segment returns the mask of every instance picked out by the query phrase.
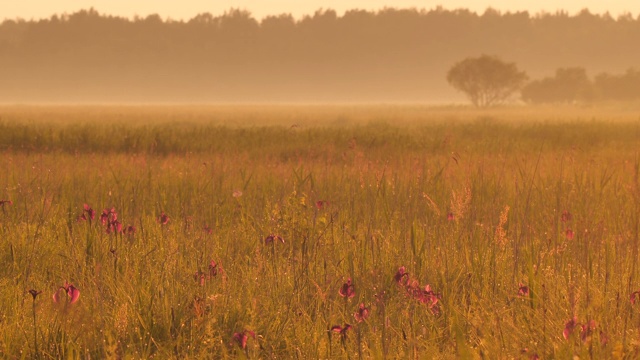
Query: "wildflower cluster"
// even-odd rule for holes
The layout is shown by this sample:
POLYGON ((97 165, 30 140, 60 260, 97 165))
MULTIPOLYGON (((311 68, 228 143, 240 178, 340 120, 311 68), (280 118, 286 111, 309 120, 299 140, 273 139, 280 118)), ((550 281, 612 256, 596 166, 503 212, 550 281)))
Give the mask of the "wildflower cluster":
MULTIPOLYGON (((113 208, 105 208, 100 215, 100 222, 104 228, 107 234, 124 234, 132 236, 136 233, 136 229, 132 224, 125 227, 123 225, 119 220, 117 210, 113 208)), ((77 222, 87 221, 90 225, 96 217, 96 211, 92 207, 85 203, 83 206, 82 213, 77 218, 77 222)))
MULTIPOLYGON (((566 322, 563 332, 563 336, 565 340, 569 340, 572 335, 576 329, 580 329, 580 340, 584 343, 589 343, 597 327, 595 320, 590 320, 585 323, 580 323, 576 317, 574 316, 566 322)), ((604 346, 608 342, 608 338, 604 332, 600 331, 600 341, 604 346)))
POLYGON ((111 233, 122 233, 123 225, 118 219, 118 215, 114 207, 110 209, 104 209, 100 217, 101 222, 103 226, 105 226, 106 233, 110 234, 111 233))
POLYGON ((416 279, 411 280, 405 267, 401 266, 395 274, 394 279, 398 285, 402 287, 406 291, 406 295, 421 303, 426 305, 433 314, 439 314, 440 312, 439 302, 441 295, 434 292, 429 284, 422 287, 416 279))
MULTIPOLYGON (((355 297, 355 286, 354 286, 351 278, 348 278, 346 282, 342 284, 338 292, 340 296, 347 300, 355 297)), ((356 311, 353 315, 356 321, 356 322, 360 323, 364 321, 369 317, 370 311, 368 307, 366 307, 364 303, 360 303, 356 311)), ((337 325, 332 326, 328 331, 339 334, 343 343, 346 341, 347 332, 354 327, 346 322, 343 326, 337 325)))

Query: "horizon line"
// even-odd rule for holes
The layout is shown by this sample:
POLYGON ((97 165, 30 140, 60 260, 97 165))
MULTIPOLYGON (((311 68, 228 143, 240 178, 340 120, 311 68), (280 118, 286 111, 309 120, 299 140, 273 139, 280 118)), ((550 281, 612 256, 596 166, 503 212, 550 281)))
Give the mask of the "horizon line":
POLYGON ((354 7, 343 11, 339 11, 332 8, 325 8, 321 7, 317 9, 312 13, 306 13, 299 16, 295 16, 290 12, 285 12, 268 14, 261 17, 256 16, 254 12, 249 9, 240 7, 231 7, 220 13, 214 13, 210 11, 204 11, 198 12, 190 17, 175 18, 170 16, 163 16, 158 12, 151 11, 144 15, 136 13, 131 16, 110 13, 105 11, 101 11, 94 6, 87 8, 80 8, 71 12, 57 12, 45 17, 41 16, 34 16, 30 18, 19 17, 3 17, 0 26, 3 22, 10 21, 20 21, 31 22, 51 19, 54 17, 62 17, 84 12, 94 12, 101 16, 121 18, 129 20, 143 19, 152 16, 157 15, 165 22, 187 22, 203 14, 209 14, 215 17, 223 16, 236 11, 246 12, 252 18, 258 21, 273 17, 290 16, 296 21, 300 21, 306 18, 311 18, 316 15, 332 11, 339 17, 344 17, 347 13, 352 12, 363 11, 376 14, 389 10, 402 11, 411 10, 421 13, 427 13, 439 11, 450 12, 466 11, 477 16, 481 16, 489 12, 493 11, 500 15, 521 14, 525 13, 534 18, 549 15, 563 15, 573 17, 578 16, 586 11, 590 14, 596 16, 609 16, 614 19, 616 19, 627 16, 640 20, 640 11, 636 14, 629 11, 625 11, 615 14, 610 11, 600 12, 595 12, 587 7, 585 7, 572 13, 568 10, 564 9, 557 9, 553 11, 542 10, 534 13, 528 10, 503 10, 490 6, 486 7, 482 12, 463 7, 448 8, 442 5, 438 5, 430 8, 385 6, 375 9, 370 9, 354 7))

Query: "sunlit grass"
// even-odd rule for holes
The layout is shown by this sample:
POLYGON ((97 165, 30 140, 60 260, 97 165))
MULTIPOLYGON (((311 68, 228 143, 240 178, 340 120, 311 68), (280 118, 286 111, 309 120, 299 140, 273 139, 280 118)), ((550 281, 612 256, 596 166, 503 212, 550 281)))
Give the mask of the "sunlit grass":
POLYGON ((577 109, 539 109, 501 109, 484 112, 453 108, 367 107, 137 108, 3 108, 0 138, 2 163, 0 199, 13 201, 0 206, 1 266, 0 271, 0 352, 4 358, 215 358, 234 357, 265 358, 417 358, 432 357, 544 358, 636 356, 640 318, 629 297, 640 288, 637 265, 640 206, 639 161, 640 128, 632 113, 577 109), (135 234, 107 233, 99 218, 103 210, 114 208, 122 227, 135 226, 135 234), (68 282, 81 292, 76 303, 62 295, 56 304, 52 295, 68 282), (97 212, 92 221, 80 220, 85 203, 97 212), (407 282, 393 280, 401 265, 408 271, 407 282), (355 317, 362 303, 370 311, 365 319, 355 317), (353 297, 339 290, 351 278, 353 297), (429 284, 433 297, 415 291, 429 284), (29 290, 43 291, 34 300, 29 290))

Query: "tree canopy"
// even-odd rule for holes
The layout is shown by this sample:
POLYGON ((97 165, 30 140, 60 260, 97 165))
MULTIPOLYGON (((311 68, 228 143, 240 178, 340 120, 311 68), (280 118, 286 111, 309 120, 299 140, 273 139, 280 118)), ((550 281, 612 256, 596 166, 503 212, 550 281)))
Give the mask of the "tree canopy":
POLYGON ((455 64, 449 71, 447 75, 447 80, 454 88, 465 93, 474 105, 480 107, 484 107, 501 103, 505 101, 522 87, 528 78, 527 74, 518 70, 515 63, 506 63, 496 57, 485 55, 475 58, 467 58, 455 64))

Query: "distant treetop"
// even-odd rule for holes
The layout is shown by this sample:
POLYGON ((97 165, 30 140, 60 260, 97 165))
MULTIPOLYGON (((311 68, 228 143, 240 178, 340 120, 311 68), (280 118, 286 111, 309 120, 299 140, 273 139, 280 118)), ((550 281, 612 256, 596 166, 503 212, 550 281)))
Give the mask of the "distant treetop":
POLYGON ((515 63, 506 63, 496 57, 485 55, 475 58, 467 58, 457 63, 451 68, 447 74, 447 80, 454 88, 465 93, 476 107, 486 107, 504 102, 522 87, 528 78, 527 74, 518 70, 515 63))

